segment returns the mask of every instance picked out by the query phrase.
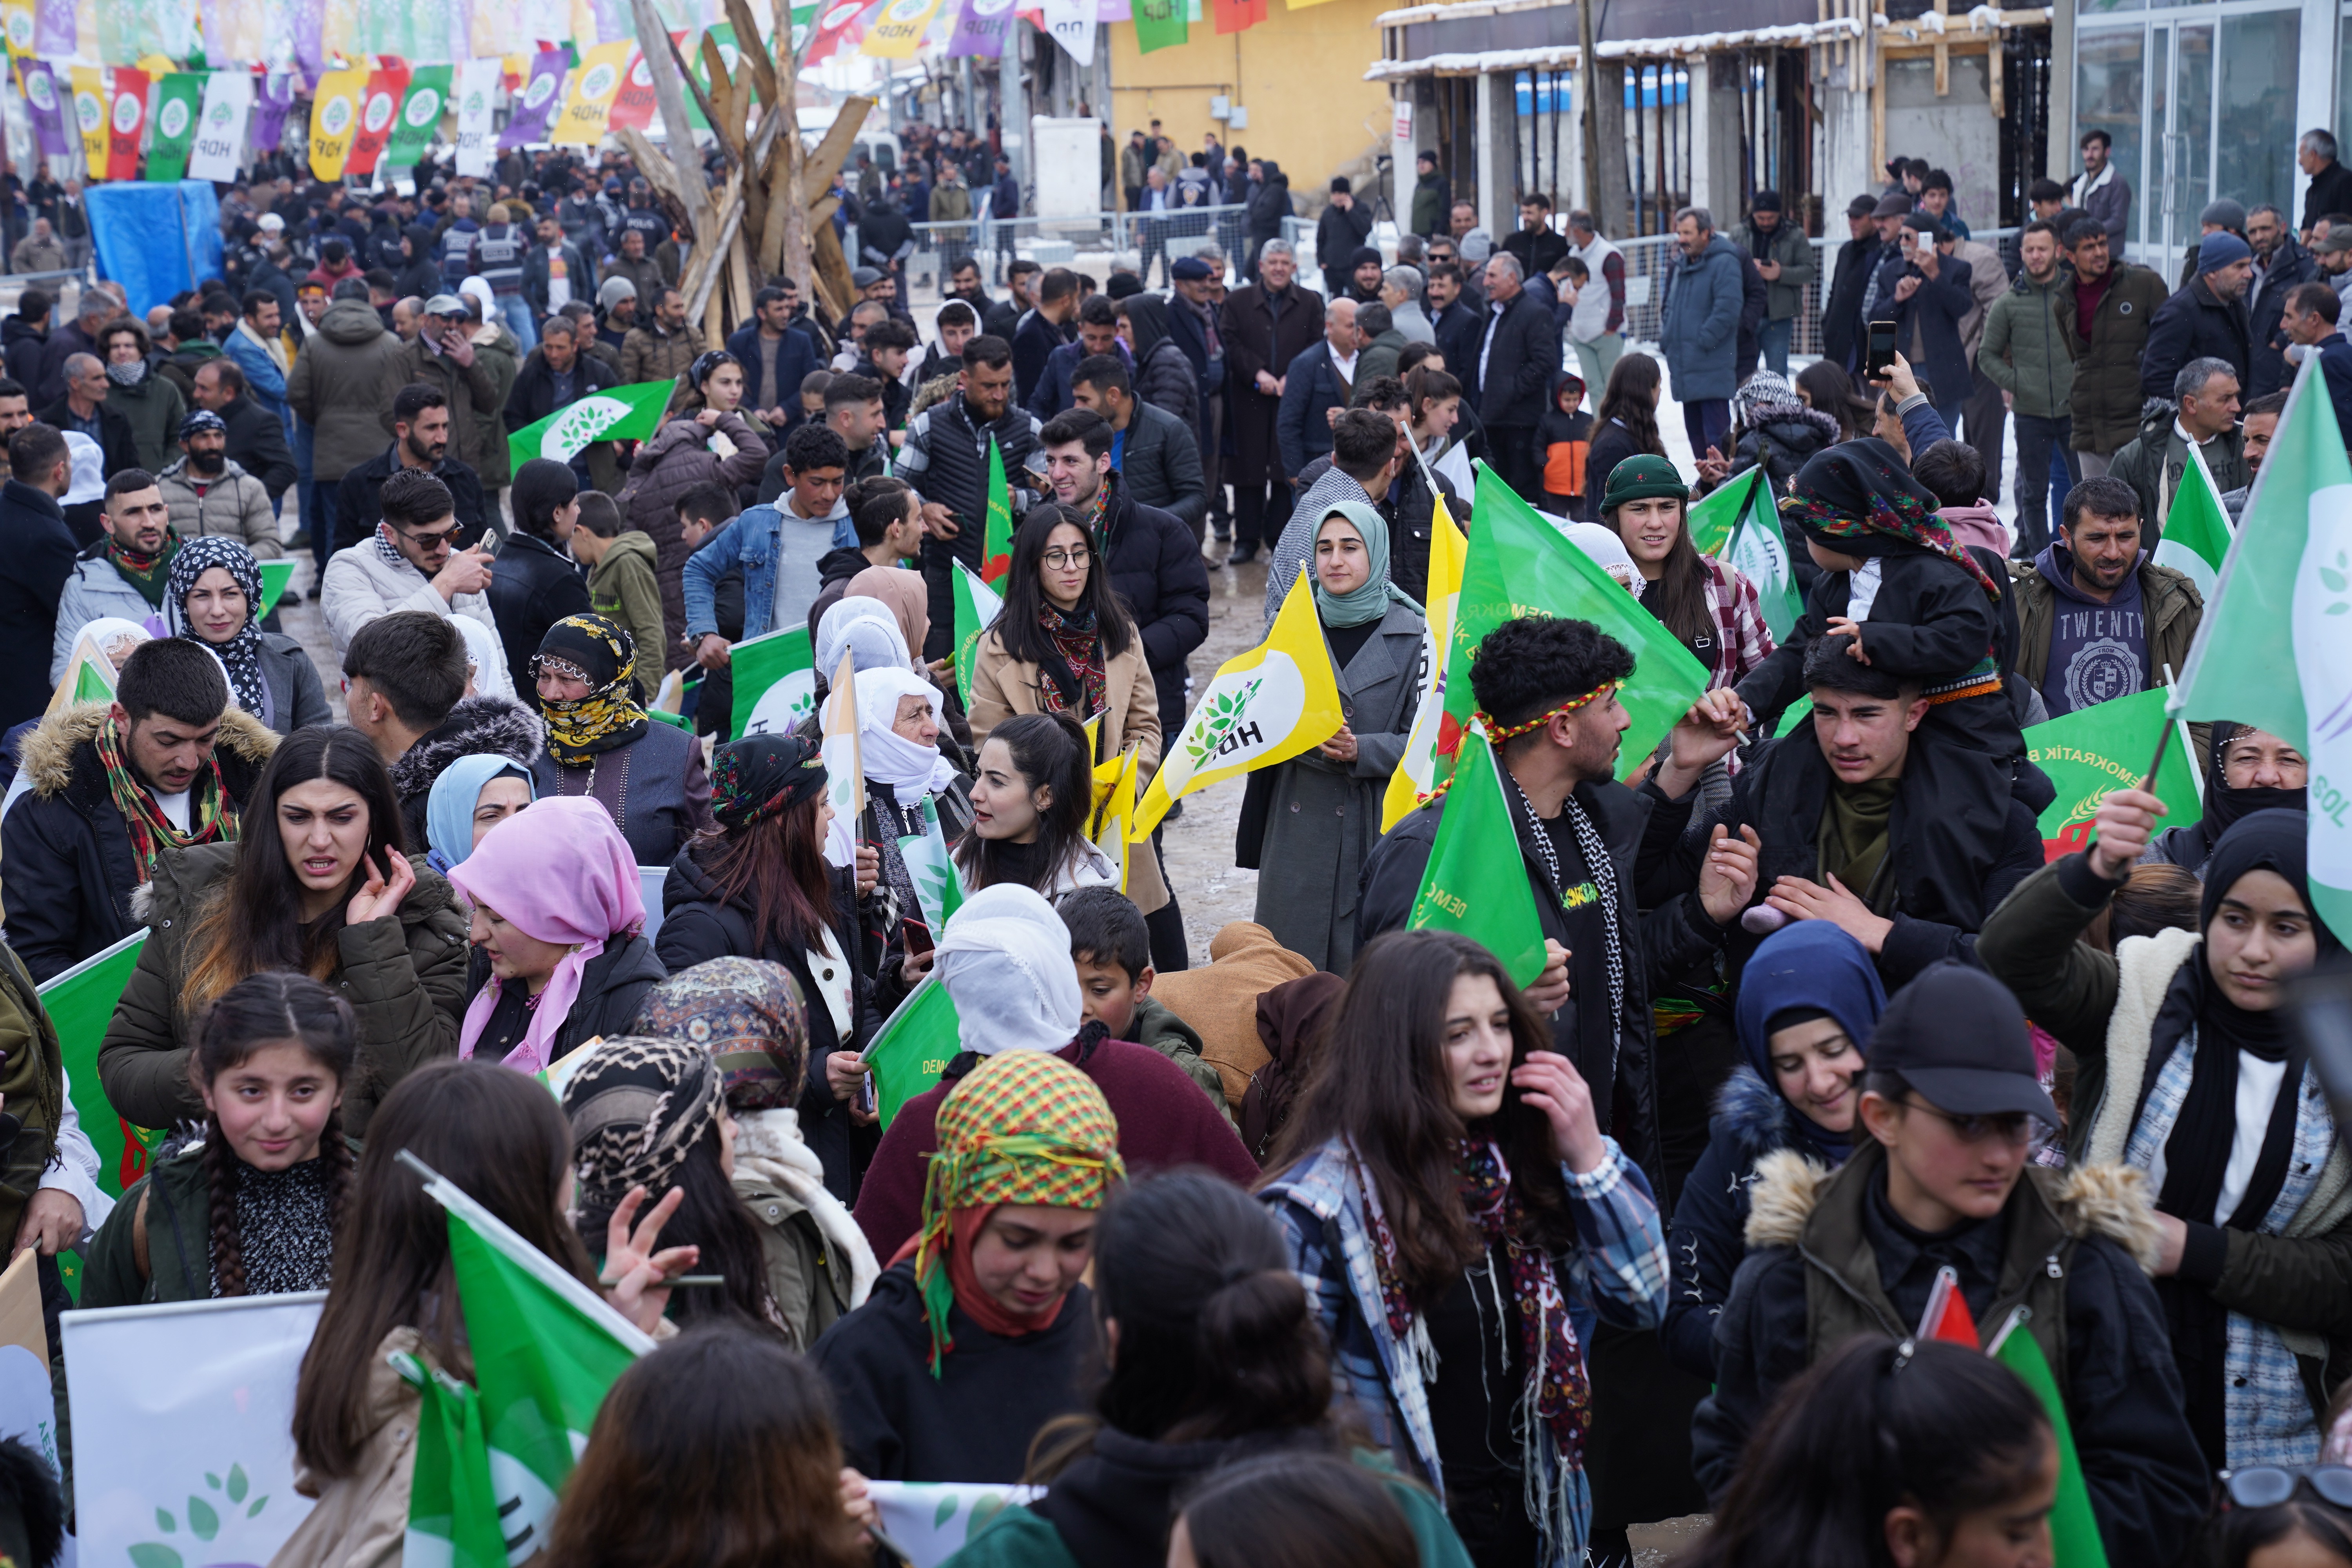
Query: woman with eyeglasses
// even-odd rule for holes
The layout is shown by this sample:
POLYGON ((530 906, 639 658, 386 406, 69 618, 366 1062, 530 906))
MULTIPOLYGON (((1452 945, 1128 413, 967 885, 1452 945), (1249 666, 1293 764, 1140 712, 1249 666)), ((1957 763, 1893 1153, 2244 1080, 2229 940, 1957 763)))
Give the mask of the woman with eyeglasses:
POLYGON ((2027 879, 1984 925, 1977 955, 2075 1058, 2069 1161, 2130 1164, 2144 1173, 2158 1232, 2152 1264, 2190 1421, 2210 1468, 2310 1462, 2319 1448, 2326 1399, 2341 1382, 2352 1339, 2342 1279, 2352 1237, 2352 1169, 2317 1074, 2308 1069, 2301 1040, 2280 1011, 2292 979, 2341 947, 2315 912, 2305 859, 2309 818, 2303 810, 2253 810, 2223 830, 2204 860, 2198 931, 2167 930, 2099 952, 2080 938, 2113 902, 2165 810, 2153 795, 2128 789, 2109 795, 2097 811, 2094 846, 2027 879))
POLYGON ((1950 961, 1931 967, 1894 996, 1871 1035, 1852 1152, 1832 1174, 1792 1148, 1765 1156, 1749 1188, 1747 1248, 1715 1327, 1714 1394, 1698 1406, 1692 1431, 1694 1469, 1721 1511, 1742 1457, 1781 1389, 1854 1337, 1925 1338, 1943 1316, 1946 1276, 1984 1345, 2006 1331, 2030 1334, 2056 1375, 2108 1560, 2116 1564, 2171 1563, 2206 1508, 2209 1469, 2184 1413, 2163 1308, 2143 1270, 2158 1243, 2137 1178, 2111 1163, 2056 1171, 2029 1163, 2057 1115, 2038 1082, 2025 1015, 2017 999, 1982 970, 1950 961))

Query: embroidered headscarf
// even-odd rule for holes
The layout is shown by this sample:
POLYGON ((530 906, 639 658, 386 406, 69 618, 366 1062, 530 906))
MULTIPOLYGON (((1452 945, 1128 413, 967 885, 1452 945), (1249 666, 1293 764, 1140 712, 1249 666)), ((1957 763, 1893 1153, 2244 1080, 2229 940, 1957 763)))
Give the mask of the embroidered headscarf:
MULTIPOLYGON (((640 931, 646 916, 635 858, 604 805, 584 796, 547 798, 493 827, 466 860, 451 868, 448 879, 473 903, 485 904, 532 940, 570 947, 535 1001, 528 1030, 502 1064, 530 1074, 549 1066, 553 1044, 579 992, 584 969, 613 940, 640 931)), ((462 1025, 459 1057, 470 1058, 498 1005, 503 983, 494 975, 472 999, 462 1025)))
POLYGON ((274 701, 259 665, 260 634, 257 623, 263 591, 257 562, 243 542, 222 535, 205 534, 187 541, 171 561, 163 605, 171 634, 202 643, 219 658, 227 674, 233 698, 241 709, 274 727, 274 701), (226 570, 247 597, 247 616, 237 632, 224 643, 209 643, 195 632, 186 612, 186 599, 204 574, 215 568, 226 570))
POLYGON ((572 1131, 573 1165, 583 1209, 609 1212, 639 1184, 658 1199, 694 1149, 714 1126, 720 1109, 720 1075, 709 1053, 684 1040, 622 1035, 602 1040, 565 1082, 562 1105, 572 1131))
POLYGON ((1827 447, 1807 461, 1780 505, 1783 516, 1795 521, 1808 537, 1839 552, 1864 557, 1882 556, 1910 549, 1939 555, 1963 567, 1992 600, 1999 601, 2000 590, 1979 562, 1958 544, 1938 510, 1941 502, 1920 484, 1893 447, 1881 438, 1864 437, 1827 447))
POLYGON ((806 1006, 797 981, 787 967, 770 962, 725 955, 696 965, 658 984, 647 994, 631 1027, 634 1033, 680 1040, 708 1051, 718 1068, 723 1098, 731 1110, 749 1112, 794 1107, 804 1086, 810 1049, 806 1006))
POLYGON ((575 700, 539 700, 546 722, 548 752, 561 766, 590 766, 597 754, 631 742, 646 734, 650 721, 635 690, 635 654, 632 635, 616 622, 597 614, 567 616, 550 627, 530 666, 534 683, 544 671, 583 681, 591 688, 587 696, 575 700))
POLYGON ((817 743, 794 735, 772 733, 751 736, 716 748, 710 773, 712 814, 721 827, 731 829, 745 826, 786 809, 824 791, 829 778, 817 743))
MULTIPOLYGON (((1780 1092, 1770 1061, 1769 1034, 1809 1016, 1826 1016, 1836 1020, 1863 1058, 1887 997, 1874 963, 1857 940, 1828 921, 1802 921, 1775 932, 1759 946, 1742 972, 1736 1006, 1736 1024, 1740 1045, 1750 1065, 1767 1086, 1780 1092)), ((1805 1137, 1832 1160, 1842 1162, 1850 1149, 1851 1132, 1832 1132, 1808 1119, 1791 1104, 1789 1110, 1805 1137)))
POLYGON ((530 769, 501 753, 473 753, 456 759, 436 778, 428 795, 426 815, 429 865, 444 874, 468 858, 474 849, 473 818, 482 790, 496 779, 510 775, 524 780, 531 800, 537 800, 535 786, 530 769))
POLYGON ((929 1331, 931 1373, 941 1376, 943 1358, 953 1350, 949 1311, 958 1306, 986 1331, 1003 1336, 1034 1332, 1052 1325, 1061 1303, 1034 1317, 1021 1320, 1003 1310, 981 1289, 969 1259, 976 1237, 995 1206, 1009 1204, 1097 1210, 1125 1174, 1116 1121, 1099 1088, 1082 1070, 1054 1055, 1024 1051, 986 1060, 959 1082, 940 1108, 936 1121, 939 1146, 927 1173, 920 1227, 910 1246, 929 1331))
POLYGON ((1323 519, 1317 520, 1317 541, 1332 516, 1344 519, 1363 540, 1370 571, 1365 584, 1345 595, 1335 595, 1325 586, 1316 565, 1312 542, 1307 569, 1313 578, 1313 593, 1319 619, 1329 627, 1352 627, 1381 619, 1392 601, 1419 612, 1420 606, 1389 580, 1391 547, 1389 527, 1377 510, 1363 502, 1339 501, 1330 506, 1323 519))

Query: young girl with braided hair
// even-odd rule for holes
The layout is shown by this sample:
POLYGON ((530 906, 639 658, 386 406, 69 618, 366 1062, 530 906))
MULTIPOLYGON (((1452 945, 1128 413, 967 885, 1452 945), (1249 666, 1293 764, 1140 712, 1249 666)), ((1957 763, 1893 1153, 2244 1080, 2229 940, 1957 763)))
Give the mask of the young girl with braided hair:
POLYGON ((342 1099, 357 1063, 357 1026, 350 1004, 318 981, 287 971, 265 971, 247 976, 223 993, 205 1016, 190 1061, 193 1084, 208 1111, 202 1139, 169 1152, 127 1194, 94 1242, 81 1300, 86 1307, 297 1292, 327 1286, 336 1235, 352 1178, 353 1154, 343 1131, 342 1099))

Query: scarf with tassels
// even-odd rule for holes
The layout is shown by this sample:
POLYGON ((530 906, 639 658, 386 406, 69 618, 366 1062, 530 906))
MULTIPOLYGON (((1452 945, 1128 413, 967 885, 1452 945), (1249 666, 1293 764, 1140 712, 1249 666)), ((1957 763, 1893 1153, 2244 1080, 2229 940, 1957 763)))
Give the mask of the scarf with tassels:
POLYGON ((137 881, 143 886, 151 878, 154 858, 163 849, 237 838, 237 824, 215 760, 208 758, 194 777, 189 791, 189 828, 183 831, 159 808, 151 788, 134 772, 125 753, 123 731, 118 721, 108 721, 94 737, 97 753, 106 775, 111 801, 123 818, 131 838, 137 881))
POLYGON ((106 555, 120 575, 141 594, 152 609, 163 609, 169 572, 178 543, 168 532, 161 548, 152 553, 131 551, 110 536, 106 544, 106 555))

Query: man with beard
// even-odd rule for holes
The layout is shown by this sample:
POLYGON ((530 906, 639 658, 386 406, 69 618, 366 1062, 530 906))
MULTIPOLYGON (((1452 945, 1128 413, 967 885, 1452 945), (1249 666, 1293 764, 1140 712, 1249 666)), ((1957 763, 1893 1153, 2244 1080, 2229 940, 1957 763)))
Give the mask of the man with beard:
POLYGON ((438 389, 420 383, 404 386, 393 398, 394 438, 382 453, 347 471, 338 490, 334 513, 341 540, 345 546, 365 542, 382 520, 381 491, 394 473, 414 469, 429 474, 447 489, 461 533, 467 539, 478 538, 488 518, 485 494, 474 469, 450 454, 451 430, 447 400, 438 389))
POLYGON ((967 255, 958 260, 950 272, 949 299, 961 300, 972 307, 979 319, 981 334, 1003 337, 1008 342, 1018 323, 1021 309, 1011 300, 992 300, 985 289, 980 260, 974 256, 967 255))
POLYGON ((2153 563, 2144 546, 2139 497, 2128 482, 2109 475, 2083 480, 2066 498, 2058 538, 2030 563, 2011 562, 2011 592, 2020 627, 2015 666, 2021 677, 2040 690, 2051 719, 2160 683, 2165 668, 2183 669, 2203 608, 2197 584, 2180 572, 2153 563))
POLYGON ((278 418, 248 398, 243 372, 234 362, 224 356, 202 363, 194 377, 194 405, 219 416, 226 429, 226 450, 229 458, 260 479, 269 493, 273 507, 299 477, 299 469, 284 438, 283 426, 278 418))
POLYGON ((1227 563, 1238 566, 1255 558, 1260 546, 1278 537, 1289 513, 1292 495, 1282 470, 1276 429, 1286 377, 1292 361, 1323 337, 1324 305, 1320 297, 1295 284, 1297 261, 1289 244, 1277 239, 1267 242, 1257 254, 1257 281, 1230 293, 1219 321, 1228 367, 1228 419, 1234 434, 1237 456, 1232 473, 1234 488, 1234 550, 1227 563))
POLYGON ((1003 340, 981 335, 965 345, 961 388, 955 395, 913 416, 895 471, 919 492, 925 531, 923 571, 929 592, 930 629, 922 656, 932 660, 950 654, 955 638, 951 562, 959 560, 976 572, 982 565, 989 477, 988 439, 993 436, 1003 458, 1015 518, 1042 499, 1044 468, 1039 438, 1043 422, 1013 404, 1013 349, 1003 340))
POLYGON ((257 560, 282 557, 274 511, 263 481, 226 457, 226 427, 217 414, 200 408, 181 421, 177 436, 184 455, 157 474, 158 486, 168 507, 172 533, 181 541, 205 534, 220 534, 242 540, 257 560))

